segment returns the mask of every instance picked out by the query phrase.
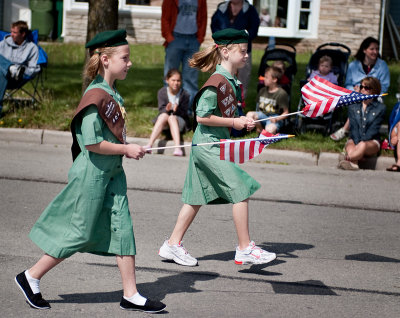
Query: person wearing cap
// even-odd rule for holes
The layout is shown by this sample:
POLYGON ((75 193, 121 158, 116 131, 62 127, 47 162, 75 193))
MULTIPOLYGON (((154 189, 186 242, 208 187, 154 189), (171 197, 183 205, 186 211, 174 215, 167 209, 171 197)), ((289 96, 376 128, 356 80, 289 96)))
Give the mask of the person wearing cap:
MULTIPOLYGON (((235 264, 265 264, 275 259, 276 255, 263 250, 255 245, 250 239, 248 224, 248 205, 249 197, 261 187, 256 181, 234 163, 220 159, 220 145, 215 145, 207 147, 191 147, 189 164, 183 189, 182 198, 183 204, 174 229, 169 239, 164 242, 159 251, 159 256, 185 266, 197 266, 197 259, 191 256, 183 246, 182 241, 183 237, 202 205, 213 204, 226 204, 231 203, 233 207, 233 217, 238 238, 238 244, 235 255, 235 264)), ((246 64, 247 58, 248 33, 244 30, 238 30, 229 28, 216 32, 212 36, 216 44, 195 54, 189 62, 191 66, 204 71, 214 72, 195 97, 193 105, 195 116, 193 144, 215 142, 225 139, 229 139, 231 128, 252 130, 255 126, 254 121, 243 116, 237 118, 237 105, 241 98, 239 82, 235 75, 238 70, 246 64)), ((218 244, 218 242, 208 241, 208 244, 218 244)))
POLYGON ((138 160, 146 154, 142 146, 126 143, 125 111, 122 98, 115 87, 115 80, 124 80, 131 65, 130 52, 125 30, 112 30, 99 33, 86 44, 91 56, 85 66, 84 76, 92 80, 85 92, 75 112, 71 125, 73 143, 71 148, 73 163, 68 175, 68 184, 45 209, 31 230, 29 235, 32 241, 46 253, 29 269, 22 272, 16 276, 15 281, 31 307, 39 309, 50 309, 50 305, 41 295, 39 285, 40 279, 50 270, 67 258, 78 252, 84 252, 107 256, 116 256, 118 266, 122 277, 123 295, 120 304, 120 309, 153 312, 162 311, 166 306, 160 302, 147 299, 139 294, 136 287, 135 266, 136 249, 131 217, 128 204, 126 178, 122 165, 123 156, 138 160))
POLYGON ((248 42, 248 58, 245 66, 239 70, 238 78, 242 83, 244 100, 247 96, 247 91, 250 81, 252 62, 251 54, 252 50, 252 41, 256 38, 260 23, 259 15, 255 7, 246 0, 232 0, 228 1, 225 1, 218 4, 217 9, 214 13, 211 19, 211 29, 213 33, 228 28, 233 28, 239 30, 245 30, 249 33, 248 42))
MULTIPOLYGON (((194 97, 198 90, 198 70, 190 68, 187 61, 195 53, 199 50, 201 44, 204 40, 207 23, 207 0, 162 0, 161 31, 162 36, 165 40, 164 44, 165 48, 164 79, 170 69, 181 69, 182 77, 182 86, 190 95, 190 105, 194 97)), ((191 111, 187 114, 191 116, 191 111)), ((166 82, 163 83, 167 86, 166 82)))
POLYGON ((37 65, 39 54, 39 50, 36 44, 28 39, 29 29, 27 23, 24 21, 16 21, 11 24, 11 34, 3 39, 0 43, 0 113, 1 115, 3 98, 8 84, 11 80, 19 84, 24 79, 28 79, 40 71, 40 66, 37 65))

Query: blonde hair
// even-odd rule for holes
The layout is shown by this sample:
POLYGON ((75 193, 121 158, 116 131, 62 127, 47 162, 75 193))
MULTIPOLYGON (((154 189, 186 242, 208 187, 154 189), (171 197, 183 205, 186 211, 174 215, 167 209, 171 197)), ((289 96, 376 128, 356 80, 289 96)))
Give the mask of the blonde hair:
POLYGON ((324 62, 328 62, 332 67, 333 62, 331 57, 327 55, 322 56, 319 60, 319 65, 324 62))
POLYGON ((222 48, 226 48, 229 50, 239 47, 239 44, 218 45, 214 45, 203 50, 195 53, 188 61, 190 67, 196 68, 204 72, 209 72, 213 73, 216 69, 217 64, 221 63, 222 59, 220 51, 222 48))
POLYGON ((86 79, 92 80, 95 78, 99 71, 102 66, 100 58, 102 54, 104 54, 108 57, 110 57, 118 51, 119 47, 107 47, 103 48, 98 48, 90 51, 90 57, 86 64, 85 65, 83 73, 83 78, 86 79))

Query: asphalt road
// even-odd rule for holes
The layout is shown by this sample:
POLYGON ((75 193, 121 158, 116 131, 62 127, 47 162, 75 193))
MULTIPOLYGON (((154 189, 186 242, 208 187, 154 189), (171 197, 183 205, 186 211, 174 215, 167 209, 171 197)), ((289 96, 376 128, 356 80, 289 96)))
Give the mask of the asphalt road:
MULTIPOLYGON (((190 253, 199 259, 199 267, 189 268, 162 261, 157 252, 164 239, 170 234, 181 205, 180 195, 186 171, 188 157, 178 158, 166 155, 150 155, 139 161, 124 160, 128 183, 128 191, 138 251, 137 260, 138 288, 143 295, 163 300, 168 306, 165 315, 172 317, 400 317, 400 204, 398 200, 399 174, 382 171, 343 171, 333 168, 247 163, 241 166, 261 183, 262 187, 252 198, 250 205, 250 226, 252 238, 261 246, 277 253, 278 259, 268 265, 236 266, 233 261, 236 239, 229 205, 203 207, 185 237, 184 242, 190 253)), ((27 237, 30 229, 45 207, 66 183, 71 160, 69 147, 61 145, 16 143, 0 141, 0 198, 1 202, 0 251, 1 317, 101 317, 118 316, 148 317, 148 314, 121 311, 118 304, 122 293, 120 276, 113 257, 101 257, 88 254, 76 254, 50 272, 42 279, 41 290, 53 307, 49 312, 30 309, 13 281, 15 275, 33 264, 43 254, 27 237)))

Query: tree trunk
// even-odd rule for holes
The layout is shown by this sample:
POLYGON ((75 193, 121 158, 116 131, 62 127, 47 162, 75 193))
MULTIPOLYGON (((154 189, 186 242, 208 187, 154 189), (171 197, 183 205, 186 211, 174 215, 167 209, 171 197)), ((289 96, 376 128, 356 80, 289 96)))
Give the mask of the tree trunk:
MULTIPOLYGON (((87 26, 87 30, 86 43, 92 39, 97 33, 109 30, 114 30, 118 29, 118 0, 89 0, 88 21, 87 26)), ((83 83, 82 87, 83 91, 85 90, 90 83, 90 79, 83 79, 83 83)), ((85 63, 86 64, 89 57, 88 52, 86 52, 85 63)))
POLYGON ((89 0, 88 22, 87 27, 87 42, 91 40, 96 34, 103 31, 112 30, 116 30, 118 27, 118 0, 89 0))

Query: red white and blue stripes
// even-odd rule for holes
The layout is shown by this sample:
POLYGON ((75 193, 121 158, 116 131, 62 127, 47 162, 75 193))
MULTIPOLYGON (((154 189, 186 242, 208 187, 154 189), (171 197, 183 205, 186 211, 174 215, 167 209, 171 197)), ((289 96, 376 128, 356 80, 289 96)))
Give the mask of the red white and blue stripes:
POLYGON ((333 112, 336 107, 358 103, 363 100, 375 98, 379 97, 381 95, 367 95, 355 92, 339 86, 335 85, 328 81, 317 76, 316 76, 306 84, 301 90, 302 96, 305 106, 302 111, 305 116, 313 118, 315 117, 322 116, 328 113, 333 112))
POLYGON ((232 162, 239 164, 243 163, 259 155, 265 147, 282 139, 290 137, 287 135, 283 135, 281 134, 273 135, 263 130, 258 138, 249 139, 241 140, 221 140, 221 142, 225 142, 220 144, 220 159, 232 162))

